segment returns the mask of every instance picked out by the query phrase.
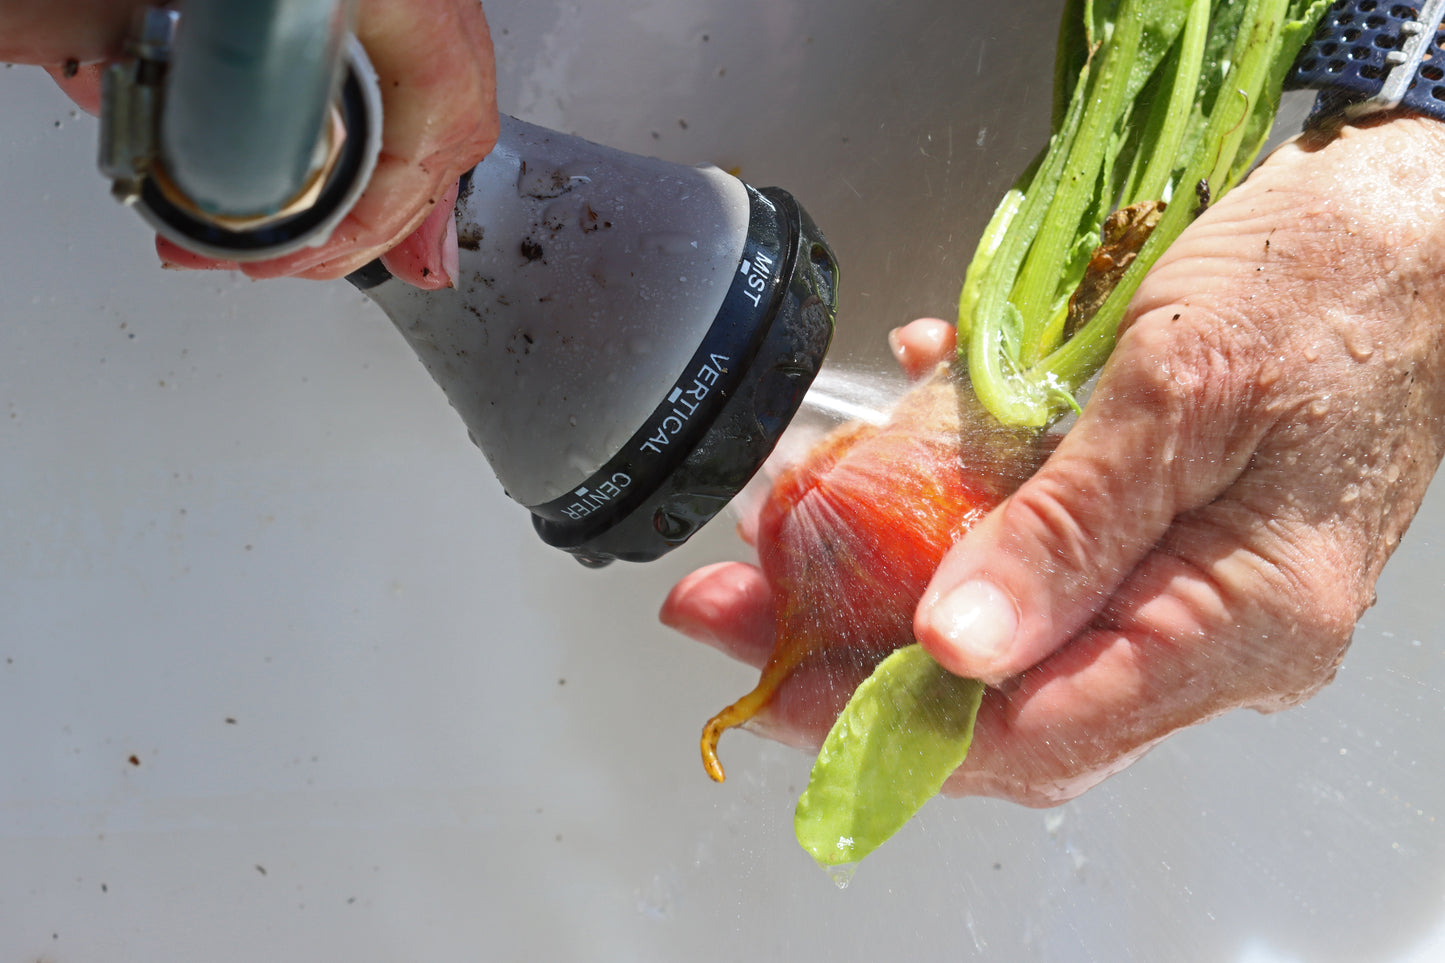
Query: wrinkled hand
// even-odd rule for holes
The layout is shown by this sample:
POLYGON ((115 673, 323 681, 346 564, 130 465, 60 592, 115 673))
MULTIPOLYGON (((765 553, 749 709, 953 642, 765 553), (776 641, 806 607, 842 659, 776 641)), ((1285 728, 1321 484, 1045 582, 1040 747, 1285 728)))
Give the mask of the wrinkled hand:
MULTIPOLYGON (((158 238, 157 249, 165 266, 180 268, 232 268, 256 278, 290 277, 337 279, 380 256, 393 273, 420 288, 448 287, 456 270, 457 243, 452 213, 458 177, 489 153, 498 132, 493 54, 488 28, 478 0, 358 0, 356 32, 379 75, 384 118, 381 154, 368 188, 326 244, 280 258, 241 265, 199 257, 158 238)), ((119 53, 135 7, 144 5, 130 0, 19 0, 0 14, 0 61, 42 64, 79 105, 95 113, 99 99, 100 62, 119 53)))
MULTIPOLYGON (((1158 262, 1132 300, 1122 335, 1082 416, 1037 474, 959 542, 943 561, 917 610, 915 636, 944 667, 990 682, 971 754, 945 791, 998 796, 1037 806, 1063 802, 1119 770, 1171 732, 1241 706, 1270 711, 1303 701, 1331 679, 1387 560, 1422 499, 1445 439, 1445 172, 1435 160, 1445 151, 1445 123, 1403 117, 1303 138, 1278 150, 1246 182, 1199 217, 1158 262)), ((756 568, 724 563, 680 582, 664 606, 663 621, 757 665, 771 646, 770 594, 756 568)), ((774 708, 768 731, 790 742, 816 745, 826 730, 824 678, 814 672, 798 679, 774 708)), ((895 338, 895 349, 916 367, 949 350, 940 326, 914 324, 895 338)))

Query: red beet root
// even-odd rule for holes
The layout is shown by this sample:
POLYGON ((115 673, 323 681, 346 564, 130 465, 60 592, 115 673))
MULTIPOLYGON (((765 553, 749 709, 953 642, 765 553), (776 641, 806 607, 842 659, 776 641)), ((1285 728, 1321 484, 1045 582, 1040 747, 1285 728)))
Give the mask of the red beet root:
POLYGON ((700 739, 704 766, 715 781, 725 777, 715 749, 723 730, 745 724, 769 706, 783 683, 804 663, 842 648, 874 662, 911 641, 914 609, 944 553, 965 531, 1032 473, 1043 456, 1039 436, 1033 431, 1004 429, 979 407, 970 385, 946 367, 908 393, 882 427, 853 423, 838 428, 777 478, 761 512, 757 535, 758 557, 775 599, 776 642, 756 688, 709 720, 700 739))

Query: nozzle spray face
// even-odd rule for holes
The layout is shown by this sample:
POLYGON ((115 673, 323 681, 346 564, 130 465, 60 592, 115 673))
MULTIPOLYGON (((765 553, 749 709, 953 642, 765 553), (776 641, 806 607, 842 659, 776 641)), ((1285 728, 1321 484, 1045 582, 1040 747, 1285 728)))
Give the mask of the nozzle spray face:
POLYGON ((457 211, 461 256, 455 288, 425 293, 395 280, 377 263, 351 276, 404 333, 469 428, 510 496, 531 510, 538 535, 589 564, 653 560, 688 539, 736 495, 765 460, 799 406, 823 359, 832 335, 838 267, 823 237, 791 196, 781 190, 752 188, 713 167, 688 167, 635 156, 505 118, 497 149, 465 179, 457 211))

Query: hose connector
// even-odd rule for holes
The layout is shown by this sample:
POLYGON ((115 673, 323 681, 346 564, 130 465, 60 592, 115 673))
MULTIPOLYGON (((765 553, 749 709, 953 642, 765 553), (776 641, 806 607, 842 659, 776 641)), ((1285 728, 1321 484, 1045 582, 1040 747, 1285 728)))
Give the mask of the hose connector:
POLYGON ((162 236, 195 254, 231 261, 267 260, 325 243, 368 185, 380 151, 382 112, 378 81, 363 48, 348 31, 331 37, 345 23, 334 0, 324 3, 332 15, 298 18, 294 7, 317 7, 315 0, 273 0, 269 3, 242 4, 193 0, 184 14, 152 7, 139 12, 125 59, 109 66, 103 78, 99 165, 118 201, 132 207, 162 236), (311 91, 295 108, 291 124, 267 124, 261 118, 274 115, 279 73, 286 85, 311 91), (238 144, 251 153, 237 168, 238 144))

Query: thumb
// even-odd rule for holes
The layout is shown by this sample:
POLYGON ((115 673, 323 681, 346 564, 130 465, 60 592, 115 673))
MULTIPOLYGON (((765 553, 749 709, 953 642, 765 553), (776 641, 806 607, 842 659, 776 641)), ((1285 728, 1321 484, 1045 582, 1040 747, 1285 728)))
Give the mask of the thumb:
POLYGON ((1166 532, 1179 514, 1209 503, 1243 471, 1257 439, 1239 437, 1237 408, 1220 397, 1229 393, 1205 352, 1192 364, 1188 323, 1179 320, 1190 309, 1165 307, 1137 317, 1120 342, 1082 416, 1037 473, 976 526, 945 555, 915 614, 915 637, 950 672, 996 684, 1043 660, 1086 625, 1166 532))

